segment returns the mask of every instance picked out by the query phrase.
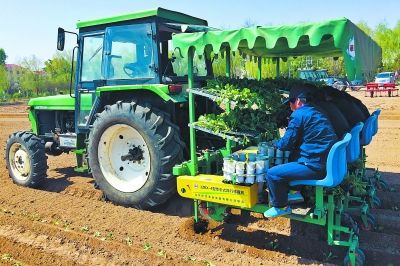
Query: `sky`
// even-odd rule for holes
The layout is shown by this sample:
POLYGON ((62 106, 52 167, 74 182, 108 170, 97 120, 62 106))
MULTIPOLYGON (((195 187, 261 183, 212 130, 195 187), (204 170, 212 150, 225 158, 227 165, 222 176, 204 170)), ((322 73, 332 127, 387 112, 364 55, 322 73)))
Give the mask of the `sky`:
MULTIPOLYGON (((400 0, 379 1, 375 0, 284 0, 200 0, 196 1, 190 0, 144 0, 140 1, 128 0, 69 0, 65 1, 47 0, 14 0, 10 1, 2 0, 0 12, 0 48, 3 48, 8 56, 6 63, 18 63, 25 57, 35 55, 43 62, 52 57, 56 51, 57 28, 62 27, 67 30, 76 31, 76 21, 111 16, 160 7, 184 13, 207 20, 210 26, 218 28, 229 29, 240 28, 247 24, 262 25, 268 25, 289 24, 301 22, 313 22, 343 17, 347 17, 355 23, 362 21, 374 28, 380 23, 386 23, 390 27, 394 27, 400 19, 400 0)), ((66 49, 71 50, 74 44, 72 36, 67 36, 66 49)))

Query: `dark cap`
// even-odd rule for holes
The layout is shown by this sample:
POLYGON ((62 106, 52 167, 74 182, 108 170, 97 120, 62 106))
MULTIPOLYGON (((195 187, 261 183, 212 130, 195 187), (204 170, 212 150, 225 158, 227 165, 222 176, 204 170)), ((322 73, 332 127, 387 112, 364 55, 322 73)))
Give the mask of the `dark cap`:
POLYGON ((311 92, 309 87, 303 84, 299 85, 296 85, 291 88, 289 93, 289 97, 283 102, 285 104, 289 102, 290 101, 295 102, 293 101, 299 98, 308 100, 309 96, 310 98, 311 92))

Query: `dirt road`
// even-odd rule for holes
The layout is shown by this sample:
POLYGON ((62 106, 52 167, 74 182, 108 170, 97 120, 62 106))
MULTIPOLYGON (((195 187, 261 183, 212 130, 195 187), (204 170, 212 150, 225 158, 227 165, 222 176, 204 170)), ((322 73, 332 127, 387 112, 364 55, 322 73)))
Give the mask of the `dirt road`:
MULTIPOLYGON (((70 154, 57 157, 49 157, 48 179, 42 187, 36 190, 20 187, 12 183, 5 168, 4 160, 0 160, 0 264, 13 265, 18 262, 24 265, 106 265, 264 265, 335 264, 340 263, 345 249, 329 247, 324 239, 324 232, 318 227, 292 222, 284 218, 268 221, 253 215, 234 216, 230 224, 211 223, 209 232, 203 235, 195 235, 192 230, 192 220, 190 216, 190 203, 177 197, 157 211, 151 212, 116 206, 102 200, 101 192, 95 189, 92 178, 74 172, 74 155, 70 154)), ((400 160, 398 155, 400 144, 400 97, 364 98, 362 92, 355 92, 354 95, 365 101, 371 110, 379 107, 383 109, 382 118, 379 122, 379 132, 367 149, 369 167, 379 167, 393 189, 400 189, 400 160)), ((380 232, 361 232, 361 247, 367 252, 367 265, 382 265, 400 263, 400 199, 397 192, 379 192, 383 202, 382 209, 374 210, 378 220, 383 226, 380 232)), ((30 128, 24 113, 24 106, 12 107, 2 106, 0 110, 0 143, 4 144, 10 133, 30 128)))

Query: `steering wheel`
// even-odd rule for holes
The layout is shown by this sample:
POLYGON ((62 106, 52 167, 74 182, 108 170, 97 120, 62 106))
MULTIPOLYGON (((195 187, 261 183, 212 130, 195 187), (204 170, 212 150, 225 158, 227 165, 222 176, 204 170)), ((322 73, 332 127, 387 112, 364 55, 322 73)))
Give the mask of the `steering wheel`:
POLYGON ((124 65, 123 69, 126 75, 127 75, 132 78, 135 78, 133 77, 137 76, 138 70, 137 65, 134 63, 129 63, 124 65))

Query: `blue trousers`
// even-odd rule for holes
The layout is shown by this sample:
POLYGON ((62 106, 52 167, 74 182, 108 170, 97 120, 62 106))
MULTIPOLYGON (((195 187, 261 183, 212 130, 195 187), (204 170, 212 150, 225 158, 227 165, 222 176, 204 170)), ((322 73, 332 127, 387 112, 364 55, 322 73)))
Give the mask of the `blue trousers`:
POLYGON ((313 168, 311 168, 301 163, 295 162, 289 162, 289 163, 278 165, 271 168, 267 171, 267 181, 269 189, 269 196, 270 204, 274 207, 282 208, 288 206, 288 182, 295 180, 303 180, 320 179, 324 177, 326 171, 313 168))

